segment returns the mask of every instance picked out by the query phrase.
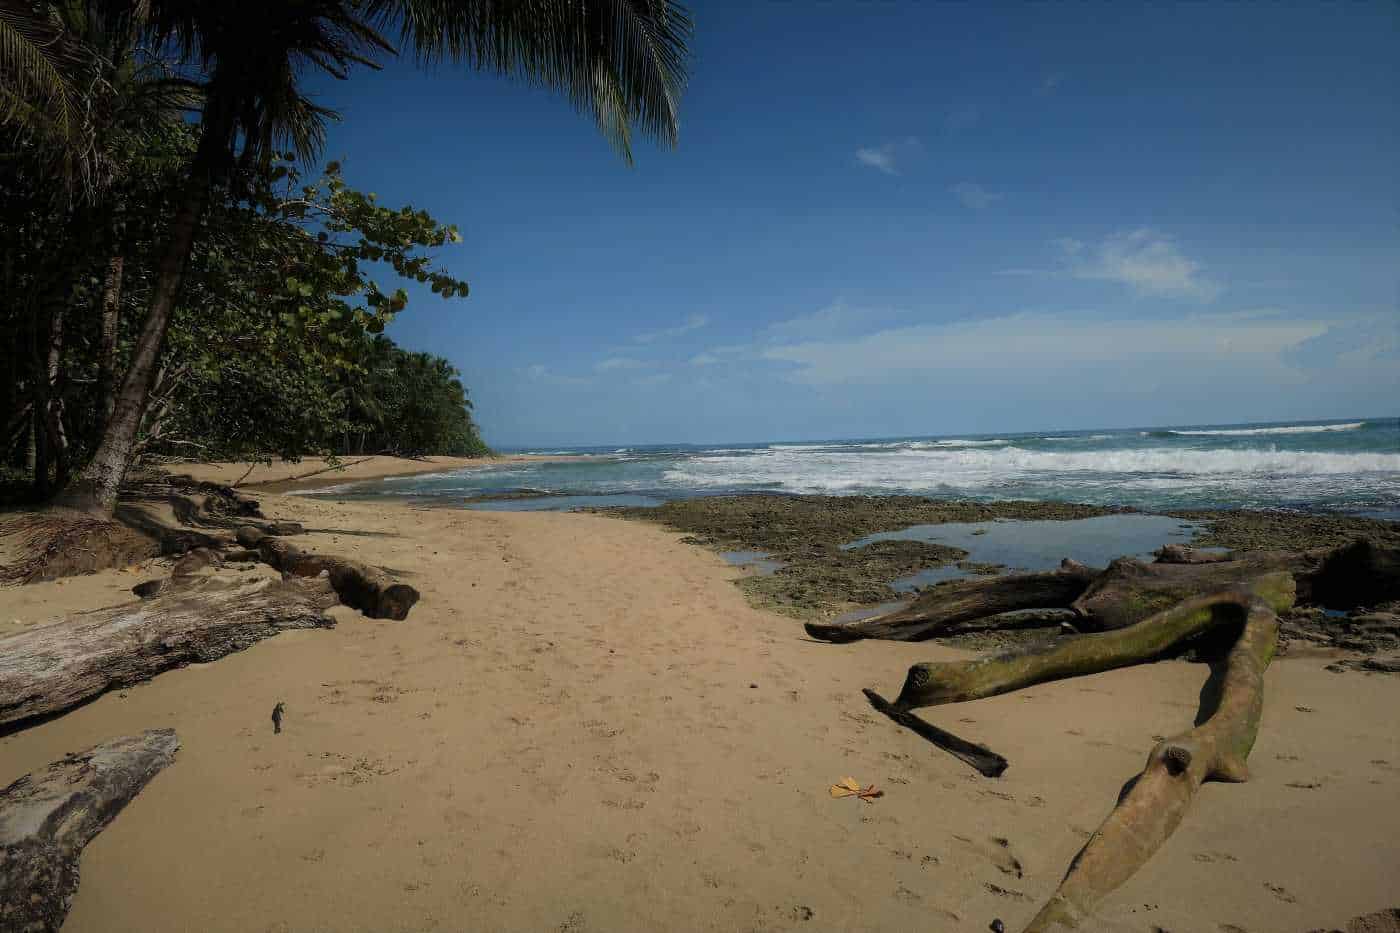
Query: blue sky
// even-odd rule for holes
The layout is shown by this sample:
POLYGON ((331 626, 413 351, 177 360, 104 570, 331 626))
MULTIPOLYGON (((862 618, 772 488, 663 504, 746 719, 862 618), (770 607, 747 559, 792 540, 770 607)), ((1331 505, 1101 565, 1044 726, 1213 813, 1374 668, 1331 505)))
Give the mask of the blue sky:
POLYGON ((347 180, 390 204, 411 203, 460 226, 465 242, 440 254, 443 265, 472 283, 472 297, 447 303, 420 288, 390 332, 402 345, 445 355, 463 371, 488 441, 502 447, 860 437, 1395 415, 1400 378, 1400 4, 999 5, 760 1, 693 4, 697 31, 678 151, 641 146, 630 170, 567 104, 543 91, 444 67, 428 75, 406 64, 318 85, 321 102, 344 112, 325 154, 344 159, 347 180))

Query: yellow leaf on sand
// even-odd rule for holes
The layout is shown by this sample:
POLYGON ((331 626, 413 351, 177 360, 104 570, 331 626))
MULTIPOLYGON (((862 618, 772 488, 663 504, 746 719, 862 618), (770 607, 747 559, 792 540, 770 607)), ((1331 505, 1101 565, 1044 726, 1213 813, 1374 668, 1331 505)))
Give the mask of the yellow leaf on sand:
POLYGON ((841 798, 858 795, 862 792, 862 788, 858 781, 850 777, 846 777, 840 782, 831 786, 828 791, 833 798, 841 798))

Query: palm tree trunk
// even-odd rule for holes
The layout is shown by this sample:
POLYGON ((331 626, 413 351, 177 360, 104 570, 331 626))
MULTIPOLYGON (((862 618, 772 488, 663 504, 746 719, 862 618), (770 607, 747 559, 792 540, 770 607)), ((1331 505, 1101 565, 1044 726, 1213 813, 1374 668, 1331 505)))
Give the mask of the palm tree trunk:
POLYGON ((124 268, 124 257, 120 252, 109 258, 106 271, 102 293, 99 356, 99 403, 101 407, 100 424, 105 427, 112 415, 115 404, 116 362, 116 351, 124 268))
POLYGON ((137 452, 136 441, 158 368, 159 358, 183 282, 186 266, 193 249, 199 221, 209 201, 219 145, 230 137, 229 122, 214 119, 208 108, 206 112, 201 141, 185 183, 165 248, 158 263, 150 305, 139 332, 130 364, 117 395, 97 449, 90 462, 68 482, 53 503, 107 517, 114 512, 120 486, 137 452))

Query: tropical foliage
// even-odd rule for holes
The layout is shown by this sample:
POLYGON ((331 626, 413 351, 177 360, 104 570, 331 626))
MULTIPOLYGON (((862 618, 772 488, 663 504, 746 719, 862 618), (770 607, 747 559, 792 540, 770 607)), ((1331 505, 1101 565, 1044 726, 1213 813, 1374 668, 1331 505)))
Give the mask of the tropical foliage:
POLYGON ((467 294, 465 283, 432 266, 432 253, 458 237, 423 211, 387 209, 346 185, 335 162, 314 181, 299 176, 318 156, 333 112, 309 100, 302 87, 315 70, 342 79, 404 52, 424 64, 454 63, 539 84, 562 94, 594 123, 630 163, 634 130, 673 146, 690 26, 687 12, 673 0, 530 0, 244 0, 236 4, 186 0, 0 0, 0 203, 7 221, 0 238, 0 318, 11 354, 0 391, 6 414, 0 460, 26 465, 39 495, 58 487, 60 504, 110 513, 118 486, 136 457, 154 453, 208 456, 296 455, 313 451, 460 452, 482 450, 458 376, 444 360, 397 350, 380 332, 407 303, 403 289, 382 290, 375 275, 406 277, 450 298, 467 294))

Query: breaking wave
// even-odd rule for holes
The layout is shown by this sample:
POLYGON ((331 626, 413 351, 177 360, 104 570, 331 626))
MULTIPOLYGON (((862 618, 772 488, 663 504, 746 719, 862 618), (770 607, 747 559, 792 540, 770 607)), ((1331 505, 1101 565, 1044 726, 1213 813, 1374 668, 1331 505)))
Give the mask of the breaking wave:
POLYGON ((1322 425, 1308 425, 1273 427, 1228 429, 1170 430, 1143 432, 1143 436, 1249 436, 1305 434, 1357 430, 1365 427, 1366 422, 1354 422, 1353 423, 1322 425))

